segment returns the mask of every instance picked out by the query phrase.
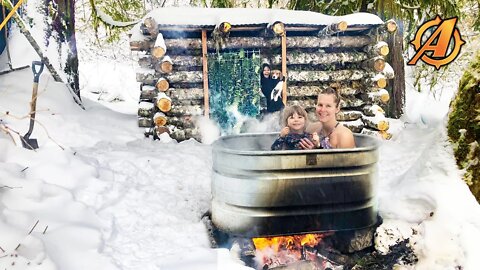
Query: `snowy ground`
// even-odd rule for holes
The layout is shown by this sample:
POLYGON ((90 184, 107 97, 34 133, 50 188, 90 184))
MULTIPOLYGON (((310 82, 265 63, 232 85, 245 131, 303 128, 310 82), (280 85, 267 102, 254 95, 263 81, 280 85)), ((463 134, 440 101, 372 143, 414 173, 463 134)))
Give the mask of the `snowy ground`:
MULTIPOLYGON (((85 111, 76 106, 65 86, 55 83, 47 71, 41 76, 37 109, 37 122, 31 137, 38 139, 40 147, 36 152, 22 148, 17 132, 23 136, 28 129, 28 114, 31 95, 32 75, 29 69, 0 76, 0 119, 12 129, 13 139, 4 132, 0 132, 0 269, 73 269, 243 269, 241 263, 231 258, 226 249, 212 250, 201 217, 210 207, 211 146, 194 141, 162 143, 143 138, 143 130, 136 127, 136 101, 137 91, 132 64, 129 60, 108 61, 101 59, 94 61, 93 57, 81 62, 85 111)), ((380 249, 387 244, 403 237, 412 237, 419 262, 415 269, 480 269, 478 248, 480 241, 480 207, 462 181, 444 132, 444 117, 448 109, 448 102, 434 100, 427 94, 421 94, 409 89, 407 95, 407 112, 402 121, 393 121, 394 139, 382 143, 380 150, 378 204, 384 223, 378 230, 380 236, 376 240, 380 249)), ((16 46, 14 67, 34 60, 33 52, 21 50, 16 46)), ((16 44, 24 44, 20 37, 16 44)), ((452 92, 454 86, 446 85, 452 92)))

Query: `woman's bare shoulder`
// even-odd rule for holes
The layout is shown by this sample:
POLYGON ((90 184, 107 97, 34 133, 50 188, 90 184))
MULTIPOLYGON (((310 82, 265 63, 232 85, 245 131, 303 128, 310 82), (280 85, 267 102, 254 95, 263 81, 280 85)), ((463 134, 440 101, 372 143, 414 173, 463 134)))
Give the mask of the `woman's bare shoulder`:
POLYGON ((337 146, 340 148, 353 148, 355 147, 355 143, 354 138, 352 131, 348 128, 342 125, 338 130, 337 134, 338 138, 339 145, 337 146))

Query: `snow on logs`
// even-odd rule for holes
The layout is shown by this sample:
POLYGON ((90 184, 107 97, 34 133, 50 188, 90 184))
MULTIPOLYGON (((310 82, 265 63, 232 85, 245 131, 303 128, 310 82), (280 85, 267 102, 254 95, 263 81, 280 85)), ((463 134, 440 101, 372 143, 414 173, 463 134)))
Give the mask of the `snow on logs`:
MULTIPOLYGON (((392 137, 388 132, 389 124, 382 107, 388 104, 390 96, 386 89, 388 80, 394 77, 393 68, 384 60, 390 51, 387 42, 380 41, 379 34, 395 32, 397 24, 393 21, 386 22, 382 25, 372 25, 368 31, 359 30, 355 32, 355 25, 351 26, 342 21, 318 28, 318 31, 298 32, 289 36, 288 27, 280 21, 267 24, 264 31, 237 30, 237 26, 224 21, 210 30, 206 43, 209 52, 218 50, 218 43, 211 38, 215 33, 223 38, 220 50, 259 50, 263 58, 276 68, 282 64, 282 58, 280 54, 281 42, 280 36, 286 34, 287 92, 287 104, 297 103, 305 107, 310 113, 314 112, 318 93, 329 86, 335 88, 342 97, 341 111, 336 118, 353 131, 386 139, 392 137), (234 35, 234 31, 243 31, 242 35, 234 35), (349 31, 347 35, 336 35, 345 31, 349 31)), ((202 39, 180 34, 171 34, 172 28, 162 29, 152 17, 146 17, 140 26, 141 35, 135 35, 130 42, 131 51, 138 51, 139 57, 138 63, 141 68, 137 72, 137 81, 142 83, 139 99, 138 120, 139 126, 149 128, 148 134, 157 134, 167 132, 177 140, 200 137, 195 124, 196 117, 204 115, 204 105, 202 39)))

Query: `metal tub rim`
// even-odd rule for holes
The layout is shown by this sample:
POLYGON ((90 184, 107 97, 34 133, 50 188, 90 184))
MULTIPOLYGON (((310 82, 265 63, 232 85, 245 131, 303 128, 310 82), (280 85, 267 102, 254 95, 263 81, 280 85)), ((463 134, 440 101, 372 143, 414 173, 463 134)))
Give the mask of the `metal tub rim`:
POLYGON ((246 133, 231 135, 222 136, 215 141, 212 145, 214 150, 237 155, 261 156, 276 155, 298 155, 302 153, 308 154, 312 154, 343 153, 347 153, 364 152, 373 151, 377 150, 380 144, 378 139, 372 137, 368 135, 362 134, 354 134, 354 137, 362 138, 368 140, 369 144, 366 146, 358 146, 354 148, 343 148, 321 149, 292 150, 241 150, 229 148, 222 144, 223 142, 233 138, 246 137, 262 136, 280 134, 277 132, 271 132, 267 133, 246 133))

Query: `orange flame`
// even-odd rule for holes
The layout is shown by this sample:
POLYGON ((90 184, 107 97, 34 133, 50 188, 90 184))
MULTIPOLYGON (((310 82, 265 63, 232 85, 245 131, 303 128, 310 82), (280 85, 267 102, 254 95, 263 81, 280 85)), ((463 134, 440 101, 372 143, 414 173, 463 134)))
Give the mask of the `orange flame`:
POLYGON ((262 250, 266 248, 272 248, 277 253, 280 249, 295 250, 301 250, 303 245, 304 246, 314 247, 327 235, 323 234, 305 234, 303 235, 298 235, 284 236, 261 238, 254 238, 252 239, 256 249, 258 250, 262 250))

